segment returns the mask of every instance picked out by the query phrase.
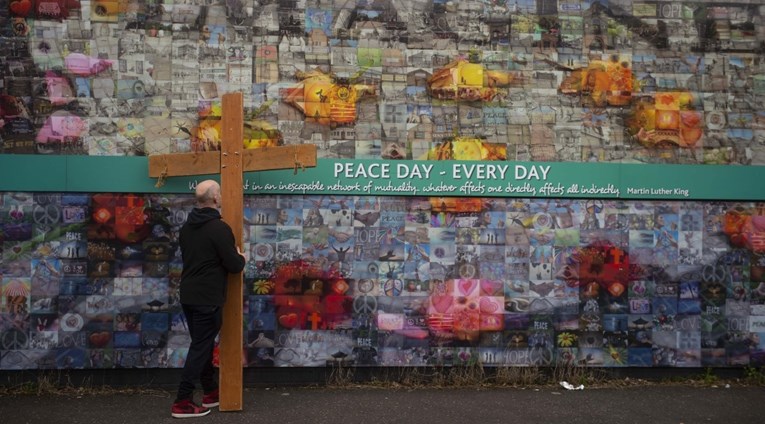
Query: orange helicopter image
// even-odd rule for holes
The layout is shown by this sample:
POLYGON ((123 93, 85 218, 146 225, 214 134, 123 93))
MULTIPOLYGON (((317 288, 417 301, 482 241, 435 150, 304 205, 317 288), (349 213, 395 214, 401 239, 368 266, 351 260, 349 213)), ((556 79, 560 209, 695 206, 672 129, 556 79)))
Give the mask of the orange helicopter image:
POLYGON ((586 68, 573 69, 567 68, 572 72, 560 83, 559 90, 562 94, 582 96, 583 105, 591 104, 598 107, 611 106, 621 106, 630 105, 632 94, 636 87, 629 61, 621 61, 615 56, 606 61, 598 60, 592 60, 586 68))
POLYGON ((375 86, 367 84, 359 84, 353 83, 367 70, 362 70, 350 78, 340 78, 317 69, 309 72, 298 72, 297 77, 300 81, 296 86, 287 89, 283 99, 285 103, 289 104, 301 111, 305 116, 307 121, 313 122, 334 127, 353 124, 356 120, 357 112, 357 102, 364 97, 377 95, 377 90, 375 86))
POLYGON ((648 147, 666 148, 671 147, 694 148, 703 135, 703 119, 702 112, 698 111, 694 105, 694 96, 689 92, 673 92, 658 92, 635 101, 625 120, 628 134, 632 135, 642 144, 648 147))
POLYGON ((580 96, 582 106, 600 108, 608 107, 630 107, 625 117, 626 132, 645 147, 664 148, 673 147, 694 148, 703 135, 703 117, 697 109, 696 100, 692 93, 685 91, 661 91, 653 93, 640 93, 639 83, 634 77, 629 62, 615 55, 606 60, 592 60, 587 67, 578 69, 564 68, 571 73, 564 78, 559 87, 559 92, 566 95, 580 96))

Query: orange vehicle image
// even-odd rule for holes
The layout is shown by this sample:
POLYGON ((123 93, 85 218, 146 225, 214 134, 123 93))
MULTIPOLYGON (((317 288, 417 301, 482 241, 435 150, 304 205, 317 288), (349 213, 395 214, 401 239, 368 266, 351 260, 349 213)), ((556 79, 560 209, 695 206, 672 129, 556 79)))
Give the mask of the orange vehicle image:
POLYGON ((598 108, 610 107, 628 107, 625 119, 626 132, 645 147, 660 148, 676 147, 689 148, 696 147, 703 134, 703 115, 698 110, 697 100, 692 93, 685 91, 671 91, 651 93, 641 93, 639 85, 633 75, 629 62, 615 55, 606 60, 594 60, 585 68, 575 69, 560 83, 559 92, 566 95, 580 96, 582 106, 598 108))
POLYGON ((592 105, 600 107, 609 106, 625 106, 631 104, 632 94, 636 88, 630 64, 626 61, 622 61, 615 55, 608 61, 595 60, 590 62, 586 68, 574 69, 560 84, 559 90, 562 94, 582 96, 582 105, 592 105))
POLYGON ((651 96, 647 96, 635 101, 625 121, 628 134, 632 135, 642 144, 648 147, 656 147, 660 148, 673 147, 694 148, 703 135, 703 119, 702 112, 695 110, 694 97, 690 92, 658 92, 651 96))
POLYGON ((355 123, 357 112, 357 101, 364 97, 376 95, 377 91, 375 86, 366 84, 356 84, 352 82, 355 78, 340 78, 325 73, 320 70, 315 70, 305 73, 300 72, 297 76, 301 81, 294 87, 287 89, 283 101, 295 107, 305 114, 306 120, 324 125, 335 126, 349 125, 355 123))
POLYGON ((459 58, 439 69, 435 70, 427 80, 428 93, 435 99, 440 100, 479 101, 489 102, 506 93, 502 88, 507 87, 520 78, 508 72, 486 69, 484 65, 459 58))

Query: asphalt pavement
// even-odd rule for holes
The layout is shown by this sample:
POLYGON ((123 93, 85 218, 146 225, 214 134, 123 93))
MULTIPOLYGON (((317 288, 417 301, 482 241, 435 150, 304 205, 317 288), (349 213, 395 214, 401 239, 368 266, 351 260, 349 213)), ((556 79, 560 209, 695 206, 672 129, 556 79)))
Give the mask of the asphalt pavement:
POLYGON ((538 388, 501 388, 479 389, 473 388, 423 389, 358 387, 337 389, 325 387, 307 388, 284 387, 272 388, 246 388, 243 395, 243 411, 221 412, 215 409, 208 416, 178 420, 170 417, 170 409, 175 393, 169 390, 146 390, 139 394, 33 395, 13 395, 0 397, 0 422, 8 424, 144 424, 185 422, 238 424, 275 423, 283 424, 362 423, 378 424, 385 423, 437 424, 442 423, 588 423, 691 424, 698 423, 759 424, 765 422, 765 387, 730 386, 704 387, 655 385, 567 390, 561 386, 538 388))

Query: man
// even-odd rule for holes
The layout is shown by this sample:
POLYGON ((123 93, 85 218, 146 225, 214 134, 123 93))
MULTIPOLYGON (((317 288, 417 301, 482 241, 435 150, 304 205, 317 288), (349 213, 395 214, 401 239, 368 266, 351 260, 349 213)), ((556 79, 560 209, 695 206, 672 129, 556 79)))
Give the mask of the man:
POLYGON ((245 265, 245 258, 237 244, 230 226, 223 222, 219 211, 221 199, 219 184, 211 179, 197 184, 195 193, 197 204, 180 230, 179 239, 183 263, 180 288, 180 299, 189 330, 191 341, 176 398, 171 410, 174 418, 185 418, 203 416, 209 413, 211 408, 219 405, 218 384, 213 377, 214 369, 212 362, 215 339, 222 325, 222 309, 225 299, 228 273, 240 273, 245 265), (196 380, 200 381, 204 393, 201 407, 193 402, 193 395, 196 380))

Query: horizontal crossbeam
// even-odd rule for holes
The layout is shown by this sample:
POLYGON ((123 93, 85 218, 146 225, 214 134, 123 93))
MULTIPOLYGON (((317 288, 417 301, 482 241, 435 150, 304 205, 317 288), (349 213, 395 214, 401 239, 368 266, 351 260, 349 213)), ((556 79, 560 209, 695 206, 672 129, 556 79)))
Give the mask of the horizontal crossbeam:
MULTIPOLYGON (((265 147, 254 149, 242 149, 242 156, 243 172, 258 171, 312 167, 316 166, 317 149, 315 145, 291 145, 289 146, 265 147)), ((221 159, 221 151, 206 152, 184 153, 153 155, 149 155, 149 177, 153 178, 178 176, 220 174, 221 159)))

